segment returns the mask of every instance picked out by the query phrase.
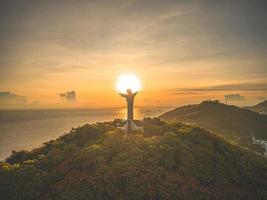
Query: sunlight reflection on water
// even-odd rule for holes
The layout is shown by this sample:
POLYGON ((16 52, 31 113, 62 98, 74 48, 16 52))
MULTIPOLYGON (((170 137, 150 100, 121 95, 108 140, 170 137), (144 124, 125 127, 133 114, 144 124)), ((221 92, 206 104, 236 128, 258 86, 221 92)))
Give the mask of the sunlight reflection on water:
MULTIPOLYGON (((126 108, 120 108, 118 109, 111 109, 71 110, 22 110, 4 111, 0 111, 0 160, 2 160, 10 154, 12 150, 16 150, 31 149, 40 146, 44 142, 54 139, 63 134, 68 132, 73 127, 77 127, 86 123, 93 123, 97 122, 110 121, 116 118, 126 118, 126 108)), ((172 108, 137 108, 134 110, 136 119, 141 119, 145 117, 155 117, 171 109, 172 108)))

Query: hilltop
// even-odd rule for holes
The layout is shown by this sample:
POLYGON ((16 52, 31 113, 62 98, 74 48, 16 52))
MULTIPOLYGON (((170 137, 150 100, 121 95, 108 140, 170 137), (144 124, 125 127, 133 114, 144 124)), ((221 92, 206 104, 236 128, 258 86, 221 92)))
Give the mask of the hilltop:
POLYGON ((232 142, 260 152, 264 150, 252 144, 252 136, 256 137, 257 139, 266 140, 267 138, 267 116, 242 108, 236 106, 228 105, 221 103, 217 101, 205 101, 201 103, 194 105, 189 105, 177 108, 164 114, 159 117, 166 121, 182 122, 202 127, 205 129, 217 134, 232 142))
POLYGON ((136 132, 128 135, 116 128, 124 123, 120 120, 103 123, 89 124, 73 129, 69 133, 49 142, 45 143, 42 147, 29 151, 14 152, 5 162, 0 163, 0 191, 2 199, 25 200, 40 199, 44 200, 55 199, 60 200, 83 199, 178 199, 263 199, 267 194, 267 159, 252 152, 240 148, 227 142, 223 139, 203 129, 179 123, 167 123, 155 118, 135 122, 144 127, 144 132, 136 132))
POLYGON ((267 114, 267 100, 264 101, 253 106, 247 106, 243 108, 245 108, 253 111, 258 112, 262 114, 267 114))

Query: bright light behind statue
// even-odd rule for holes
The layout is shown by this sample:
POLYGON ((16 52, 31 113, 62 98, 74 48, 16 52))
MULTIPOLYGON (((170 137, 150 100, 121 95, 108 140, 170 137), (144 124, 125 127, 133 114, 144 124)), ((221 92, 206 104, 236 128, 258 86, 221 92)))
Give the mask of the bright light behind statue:
POLYGON ((117 88, 117 90, 120 92, 119 95, 126 99, 127 105, 127 122, 123 128, 123 130, 126 130, 128 134, 135 130, 142 129, 141 127, 137 127, 134 122, 134 100, 137 94, 141 87, 139 79, 134 75, 130 74, 126 74, 118 77, 117 88))
POLYGON ((131 89, 131 90, 133 93, 141 90, 141 86, 140 82, 137 76, 130 74, 123 74, 125 75, 120 75, 117 82, 116 87, 119 92, 125 94, 127 93, 127 89, 131 89))

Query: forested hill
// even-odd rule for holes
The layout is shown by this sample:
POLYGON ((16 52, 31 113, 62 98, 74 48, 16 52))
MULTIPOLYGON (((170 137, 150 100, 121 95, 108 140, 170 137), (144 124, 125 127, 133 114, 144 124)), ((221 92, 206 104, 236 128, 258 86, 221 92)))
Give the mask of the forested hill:
POLYGON ((221 103, 217 101, 205 101, 199 104, 180 107, 166 113, 160 116, 160 118, 166 121, 170 121, 183 122, 191 124, 202 127, 207 130, 220 135, 229 140, 252 149, 257 150, 252 143, 252 136, 262 140, 267 140, 267 115, 262 115, 258 113, 242 108, 236 106, 228 105, 221 103))
POLYGON ((1 199, 16 200, 28 200, 39 199, 48 200, 55 199, 59 200, 88 199, 114 199, 118 200, 129 199, 219 199, 264 199, 267 194, 267 160, 263 157, 251 152, 232 145, 220 138, 202 129, 177 123, 169 124, 155 118, 137 122, 144 127, 144 132, 137 132, 127 135, 117 127, 122 125, 122 121, 118 120, 110 122, 91 125, 87 124, 81 127, 74 129, 69 133, 55 140, 45 143, 42 147, 29 151, 13 152, 12 156, 0 164, 0 187, 1 199))
POLYGON ((245 107, 244 108, 257 112, 261 113, 262 114, 267 114, 267 100, 266 100, 262 102, 253 106, 249 106, 245 107))

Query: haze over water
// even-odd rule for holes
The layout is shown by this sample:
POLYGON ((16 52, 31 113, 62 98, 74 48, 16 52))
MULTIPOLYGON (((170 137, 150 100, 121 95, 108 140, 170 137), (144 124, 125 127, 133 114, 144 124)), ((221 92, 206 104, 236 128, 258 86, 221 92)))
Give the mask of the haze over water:
MULTIPOLYGON (((9 154, 10 156, 12 150, 29 150, 33 148, 39 147, 42 143, 47 142, 60 136, 70 131, 72 127, 77 127, 89 123, 108 121, 114 120, 116 118, 126 118, 126 108, 115 108, 113 109, 64 109, 34 110, 5 110, 0 111, 0 160, 5 159, 9 154)), ((172 108, 135 108, 135 119, 141 119, 145 117, 152 117, 157 116, 172 108)))

